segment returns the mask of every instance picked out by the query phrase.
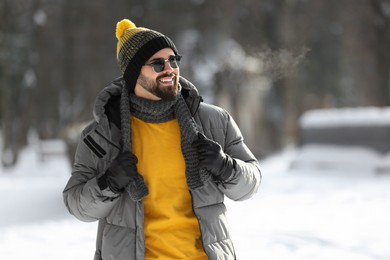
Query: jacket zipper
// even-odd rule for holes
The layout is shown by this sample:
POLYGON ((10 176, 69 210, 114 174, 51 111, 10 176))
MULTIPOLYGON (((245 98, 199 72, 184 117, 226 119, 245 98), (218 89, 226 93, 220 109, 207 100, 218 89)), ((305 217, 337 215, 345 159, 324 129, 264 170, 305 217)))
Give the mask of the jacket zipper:
POLYGON ((207 255, 208 259, 210 259, 210 257, 207 252, 204 245, 203 238, 202 230, 200 224, 199 218, 196 213, 194 207, 194 202, 192 193, 189 189, 189 191, 191 198, 191 205, 192 203, 191 207, 195 217, 196 217, 198 223, 200 235, 201 235, 200 240, 201 238, 202 247, 205 254, 207 255))

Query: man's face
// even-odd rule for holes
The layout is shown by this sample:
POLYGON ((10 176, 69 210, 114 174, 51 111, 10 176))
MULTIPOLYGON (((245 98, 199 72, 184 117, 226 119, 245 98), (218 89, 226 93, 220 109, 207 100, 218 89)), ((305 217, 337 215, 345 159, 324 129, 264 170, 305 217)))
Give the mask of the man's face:
POLYGON ((146 65, 142 66, 141 71, 139 76, 134 90, 136 95, 147 99, 156 100, 174 100, 178 94, 179 88, 179 81, 180 71, 179 67, 173 68, 170 63, 169 58, 175 55, 172 49, 166 48, 157 52, 145 63, 146 65), (163 59, 164 63, 164 67, 160 66, 160 69, 153 67, 153 63, 162 59, 163 59), (157 70, 158 72, 154 71, 157 70))

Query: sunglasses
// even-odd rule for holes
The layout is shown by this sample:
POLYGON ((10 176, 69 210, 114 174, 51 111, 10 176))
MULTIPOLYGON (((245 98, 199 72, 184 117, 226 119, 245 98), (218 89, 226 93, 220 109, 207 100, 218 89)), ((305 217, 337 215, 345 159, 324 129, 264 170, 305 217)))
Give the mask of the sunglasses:
POLYGON ((156 73, 159 73, 163 71, 165 67, 165 63, 168 62, 171 67, 175 69, 179 67, 182 55, 175 55, 177 56, 172 55, 167 58, 168 59, 159 58, 154 60, 150 63, 146 64, 143 65, 146 66, 151 66, 156 73))

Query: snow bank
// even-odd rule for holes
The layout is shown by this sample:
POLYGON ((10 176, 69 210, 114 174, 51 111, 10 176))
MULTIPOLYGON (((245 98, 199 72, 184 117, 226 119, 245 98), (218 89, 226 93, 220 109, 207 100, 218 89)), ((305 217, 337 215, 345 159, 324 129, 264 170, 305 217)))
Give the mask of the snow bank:
POLYGON ((294 167, 311 166, 315 166, 318 168, 329 169, 333 168, 340 169, 348 169, 366 171, 387 172, 390 168, 390 108, 379 108, 375 107, 361 108, 356 108, 330 109, 312 110, 303 114, 299 121, 299 143, 301 147, 300 152, 294 163, 294 167))
POLYGON ((336 173, 344 175, 346 174, 355 175, 361 174, 366 175, 378 174, 379 173, 390 174, 390 152, 384 155, 372 149, 368 149, 364 147, 357 147, 334 145, 309 144, 303 146, 297 151, 296 155, 292 160, 290 165, 292 169, 301 170, 312 170, 314 174, 321 172, 330 172, 334 174, 336 173))
POLYGON ((357 107, 355 108, 324 109, 317 109, 308 111, 303 114, 299 121, 300 126, 304 128, 310 128, 342 126, 351 126, 349 127, 358 126, 390 126, 390 108, 386 107, 385 108, 373 107, 357 107))

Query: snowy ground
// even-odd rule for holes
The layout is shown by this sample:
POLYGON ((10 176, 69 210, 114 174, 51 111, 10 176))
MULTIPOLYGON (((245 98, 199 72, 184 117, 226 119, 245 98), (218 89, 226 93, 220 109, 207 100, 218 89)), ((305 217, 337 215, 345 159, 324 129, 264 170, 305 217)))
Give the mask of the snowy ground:
MULTIPOLYGON (((288 165, 295 152, 288 151, 263 161, 263 182, 260 191, 250 200, 243 202, 227 202, 232 235, 238 255, 238 259, 253 260, 291 260, 327 260, 331 259, 356 260, 390 259, 390 175, 377 175, 369 171, 348 173, 341 171, 306 169, 289 170, 288 165)), ((52 260, 71 259, 78 260, 92 259, 95 245, 96 223, 83 223, 70 216, 64 208, 62 200, 62 190, 69 176, 70 169, 65 158, 55 158, 41 163, 33 148, 24 151, 16 168, 9 171, 0 168, 0 258, 12 260, 27 259, 52 260)))

